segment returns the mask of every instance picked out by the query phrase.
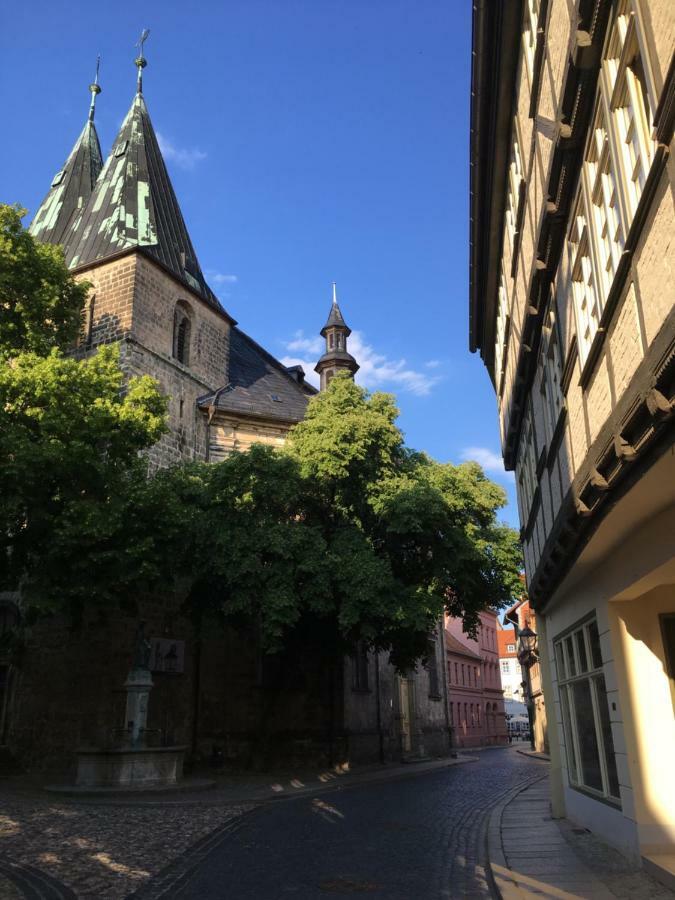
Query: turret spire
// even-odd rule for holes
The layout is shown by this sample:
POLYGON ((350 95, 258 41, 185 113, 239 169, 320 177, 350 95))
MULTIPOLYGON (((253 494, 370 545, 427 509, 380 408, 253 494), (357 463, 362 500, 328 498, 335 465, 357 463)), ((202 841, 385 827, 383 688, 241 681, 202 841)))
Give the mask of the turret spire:
POLYGON ((334 375, 339 371, 347 371, 353 376, 360 367, 354 358, 347 350, 347 340, 351 332, 344 319, 337 301, 336 283, 332 282, 332 302, 328 319, 320 333, 326 342, 326 350, 316 365, 315 370, 320 376, 321 390, 325 389, 334 375))
POLYGON ((101 92, 101 88, 98 82, 99 80, 100 54, 97 58, 96 70, 94 82, 90 84, 89 89, 91 93, 91 98, 88 121, 93 123, 94 119, 96 99, 97 95, 101 92))
POLYGON ((137 77, 137 93, 142 95, 142 73, 147 64, 147 60, 143 57, 144 44, 150 33, 150 29, 144 29, 139 40, 136 45, 139 49, 139 56, 134 60, 138 70, 137 77))

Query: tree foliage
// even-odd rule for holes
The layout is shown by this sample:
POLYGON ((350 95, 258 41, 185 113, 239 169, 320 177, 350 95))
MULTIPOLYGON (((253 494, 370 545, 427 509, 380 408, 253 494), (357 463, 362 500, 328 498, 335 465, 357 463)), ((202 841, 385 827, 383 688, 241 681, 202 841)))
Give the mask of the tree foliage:
POLYGON ((21 218, 25 215, 25 210, 0 203, 0 359, 28 350, 44 356, 53 348, 65 349, 75 340, 80 326, 82 310, 88 287, 86 283, 76 282, 65 267, 61 247, 36 242, 22 226, 21 218))
POLYGON ((7 590, 20 586, 26 604, 78 608, 91 601, 124 598, 159 571, 160 564, 152 542, 152 516, 161 500, 155 488, 146 479, 147 466, 138 454, 156 442, 165 429, 165 401, 151 377, 125 379, 119 364, 119 347, 105 347, 82 361, 63 352, 77 331, 85 288, 73 281, 57 249, 36 243, 20 226, 19 211, 0 206, 0 585, 7 590))
POLYGON ((520 549, 514 531, 496 522, 496 511, 507 501, 501 488, 486 479, 478 464, 443 465, 406 448, 396 421, 398 413, 390 395, 368 394, 349 378, 337 376, 326 391, 311 400, 305 419, 293 429, 283 452, 258 445, 217 465, 200 464, 166 473, 167 493, 180 497, 180 506, 189 511, 172 558, 189 584, 187 605, 194 611, 217 614, 232 621, 257 622, 265 648, 279 651, 298 630, 326 642, 326 653, 345 653, 361 641, 388 652, 402 671, 427 653, 429 634, 444 609, 463 617, 469 631, 475 627, 480 609, 501 606, 519 594, 520 549))

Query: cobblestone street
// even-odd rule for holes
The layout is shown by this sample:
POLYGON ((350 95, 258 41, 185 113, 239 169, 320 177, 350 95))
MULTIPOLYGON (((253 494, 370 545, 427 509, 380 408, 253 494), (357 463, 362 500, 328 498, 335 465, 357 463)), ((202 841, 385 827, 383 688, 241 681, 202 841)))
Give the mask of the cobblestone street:
POLYGON ((37 790, 6 786, 0 799, 0 900, 95 900, 175 900, 275 900, 284 896, 307 900, 364 894, 376 900, 429 900, 488 897, 502 897, 611 898, 626 900, 667 900, 674 895, 585 830, 551 820, 548 809, 547 764, 513 748, 479 751, 470 759, 358 771, 343 778, 327 775, 273 781, 263 776, 223 776, 215 789, 149 798, 94 800, 55 799, 37 790))
POLYGON ((55 882, 45 897, 105 898, 111 900, 127 896, 201 839, 237 818, 248 806, 217 806, 201 804, 78 804, 32 795, 3 796, 0 805, 0 898, 22 896, 20 892, 10 894, 9 881, 6 888, 2 877, 10 867, 15 877, 25 880, 26 896, 44 896, 29 893, 41 880, 42 872, 55 882), (70 888, 72 895, 61 888, 70 888))
POLYGON ((196 873, 179 891, 167 895, 184 899, 233 897, 239 900, 272 900, 279 897, 318 898, 362 894, 384 900, 435 900, 446 897, 490 897, 486 874, 486 815, 499 798, 517 786, 544 775, 542 764, 507 749, 479 752, 477 761, 437 772, 300 799, 267 808, 248 818, 233 837, 215 849, 196 873))

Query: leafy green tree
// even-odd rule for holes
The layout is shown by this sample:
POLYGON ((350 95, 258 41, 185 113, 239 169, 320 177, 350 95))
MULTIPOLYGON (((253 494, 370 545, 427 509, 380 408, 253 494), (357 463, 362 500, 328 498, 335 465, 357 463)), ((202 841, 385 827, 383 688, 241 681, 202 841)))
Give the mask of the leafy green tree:
POLYGON ((87 283, 75 282, 64 264, 61 247, 36 242, 23 227, 21 220, 26 211, 17 207, 0 204, 0 358, 13 355, 18 352, 30 351, 43 355, 55 347, 65 349, 74 341, 80 326, 82 310, 88 288, 87 283))
POLYGON ((86 286, 75 283, 57 249, 41 245, 20 227, 20 210, 0 206, 0 585, 7 590, 20 586, 25 603, 36 608, 63 608, 80 611, 86 602, 107 602, 131 597, 140 585, 150 583, 161 571, 160 544, 153 526, 159 508, 167 503, 160 486, 147 481, 147 463, 138 455, 157 441, 165 429, 166 402, 150 377, 125 379, 119 364, 119 348, 105 347, 82 361, 63 353, 77 333, 86 286))
POLYGON ((327 659, 336 661, 362 640, 374 649, 387 650, 402 671, 427 654, 429 634, 444 609, 463 617, 468 630, 475 627, 480 609, 500 606, 518 594, 520 554, 516 533, 496 522, 496 512, 505 502, 504 491, 486 479, 478 464, 442 465, 406 448, 396 423, 397 411, 390 395, 366 393, 348 378, 337 376, 326 391, 311 400, 305 419, 293 429, 283 452, 256 445, 248 453, 232 455, 222 463, 181 468, 161 476, 173 485, 168 492, 188 511, 177 547, 171 555, 189 585, 187 606, 197 615, 215 614, 232 622, 257 622, 264 647, 273 652, 293 644, 298 634, 320 642, 327 659))

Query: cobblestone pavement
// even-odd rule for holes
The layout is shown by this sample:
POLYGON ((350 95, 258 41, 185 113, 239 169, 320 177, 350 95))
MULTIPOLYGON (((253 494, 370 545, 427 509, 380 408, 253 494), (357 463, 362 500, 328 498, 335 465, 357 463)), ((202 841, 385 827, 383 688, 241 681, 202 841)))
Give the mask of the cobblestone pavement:
POLYGON ((221 829, 248 809, 248 805, 213 806, 202 803, 82 804, 54 800, 41 794, 29 792, 21 794, 5 793, 0 799, 0 900, 21 896, 16 887, 19 882, 27 896, 95 898, 99 900, 116 900, 127 896, 146 883, 190 847, 217 829, 221 829), (29 893, 39 888, 43 893, 29 893))
POLYGON ((288 896, 311 900, 334 896, 363 894, 376 900, 429 900, 491 896, 486 878, 485 826, 488 812, 500 797, 518 784, 542 776, 542 764, 514 752, 500 749, 481 752, 477 762, 399 780, 341 789, 315 797, 308 796, 261 808, 241 821, 239 829, 214 847, 186 882, 177 877, 163 896, 184 900, 207 900, 226 897, 238 900, 274 900, 288 896))

